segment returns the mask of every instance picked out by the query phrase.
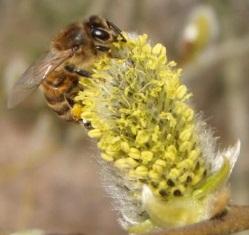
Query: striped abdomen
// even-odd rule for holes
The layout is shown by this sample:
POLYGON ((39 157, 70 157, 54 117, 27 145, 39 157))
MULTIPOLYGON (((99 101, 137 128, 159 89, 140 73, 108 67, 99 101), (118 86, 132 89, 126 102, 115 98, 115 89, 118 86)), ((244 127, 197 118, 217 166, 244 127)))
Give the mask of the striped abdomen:
POLYGON ((73 121, 74 120, 72 116, 71 115, 71 107, 72 107, 74 103, 73 99, 76 95, 79 89, 78 87, 78 83, 79 79, 77 75, 68 72, 63 69, 60 70, 56 71, 54 71, 49 74, 47 78, 43 81, 40 87, 44 93, 44 95, 47 101, 48 105, 52 110, 58 114, 58 116, 65 120, 69 121, 73 121))

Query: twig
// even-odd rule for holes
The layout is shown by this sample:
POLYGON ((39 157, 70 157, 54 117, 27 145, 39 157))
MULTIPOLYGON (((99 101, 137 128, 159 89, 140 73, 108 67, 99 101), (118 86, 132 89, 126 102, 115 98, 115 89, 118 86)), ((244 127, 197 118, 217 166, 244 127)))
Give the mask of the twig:
POLYGON ((245 37, 235 39, 231 39, 218 45, 215 45, 209 48, 204 52, 192 63, 188 65, 184 68, 184 72, 183 76, 186 81, 189 81, 193 79, 204 71, 217 64, 225 60, 228 60, 232 58, 236 58, 244 56, 249 54, 249 35, 243 36, 245 37))
POLYGON ((196 224, 176 229, 172 229, 158 233, 157 235, 224 235, 231 234, 237 232, 243 231, 249 229, 249 206, 238 206, 232 205, 234 206, 230 206, 227 213, 223 215, 213 219, 196 224))

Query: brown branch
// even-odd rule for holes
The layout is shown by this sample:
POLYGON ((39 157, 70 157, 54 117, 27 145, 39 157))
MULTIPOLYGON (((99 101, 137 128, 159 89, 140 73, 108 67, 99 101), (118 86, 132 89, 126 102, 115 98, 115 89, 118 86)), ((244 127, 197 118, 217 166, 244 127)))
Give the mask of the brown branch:
POLYGON ((231 59, 236 59, 240 58, 240 59, 249 54, 249 35, 247 35, 240 38, 238 38, 230 39, 224 42, 217 45, 213 45, 213 46, 209 48, 201 54, 200 54, 198 58, 191 63, 187 65, 184 67, 183 74, 185 81, 191 81, 203 73, 203 71, 207 71, 209 69, 213 66, 216 65, 221 62, 230 60, 231 59))
POLYGON ((204 221, 200 223, 184 227, 176 229, 172 229, 158 233, 156 234, 159 235, 226 235, 242 231, 249 229, 249 206, 230 206, 227 212, 223 215, 213 219, 212 220, 204 221))

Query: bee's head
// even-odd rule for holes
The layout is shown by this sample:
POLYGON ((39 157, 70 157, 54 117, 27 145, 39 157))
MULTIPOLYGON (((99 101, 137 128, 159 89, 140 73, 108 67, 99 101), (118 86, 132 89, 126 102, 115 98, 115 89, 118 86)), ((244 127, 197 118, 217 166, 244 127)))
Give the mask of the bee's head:
POLYGON ((115 25, 111 22, 103 18, 94 15, 89 18, 88 23, 87 23, 90 36, 91 36, 95 43, 97 49, 105 46, 117 40, 126 41, 126 40, 122 34, 120 29, 115 25))
POLYGON ((95 48, 100 51, 108 51, 109 47, 112 42, 120 40, 123 41, 127 41, 122 34, 120 29, 111 22, 105 19, 98 16, 91 16, 88 20, 84 25, 76 23, 70 25, 57 35, 53 41, 53 45, 56 49, 61 50, 65 50, 75 48, 79 48, 83 45, 87 43, 88 40, 85 34, 86 32, 91 39, 94 44, 95 48))

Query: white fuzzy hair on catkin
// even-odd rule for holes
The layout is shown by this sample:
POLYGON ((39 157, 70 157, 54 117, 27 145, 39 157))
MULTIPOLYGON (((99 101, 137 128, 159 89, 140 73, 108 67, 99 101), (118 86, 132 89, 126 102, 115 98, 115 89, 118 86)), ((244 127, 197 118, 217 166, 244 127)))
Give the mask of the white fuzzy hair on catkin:
POLYGON ((107 163, 101 159, 101 170, 100 174, 105 189, 108 194, 113 200, 113 207, 116 212, 121 216, 120 222, 125 226, 132 225, 144 221, 148 217, 143 209, 141 204, 141 200, 136 200, 131 194, 135 192, 135 191, 140 192, 142 191, 142 184, 136 187, 134 187, 134 183, 127 180, 115 169, 107 163))
POLYGON ((214 132, 207 124, 203 119, 201 114, 200 114, 196 116, 196 129, 203 156, 207 164, 210 168, 210 174, 211 174, 218 171, 222 166, 224 161, 225 156, 228 160, 230 164, 230 175, 231 173, 240 153, 240 141, 238 140, 236 144, 233 146, 223 150, 222 151, 218 149, 217 142, 218 137, 214 137, 214 132))

